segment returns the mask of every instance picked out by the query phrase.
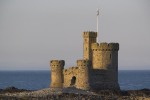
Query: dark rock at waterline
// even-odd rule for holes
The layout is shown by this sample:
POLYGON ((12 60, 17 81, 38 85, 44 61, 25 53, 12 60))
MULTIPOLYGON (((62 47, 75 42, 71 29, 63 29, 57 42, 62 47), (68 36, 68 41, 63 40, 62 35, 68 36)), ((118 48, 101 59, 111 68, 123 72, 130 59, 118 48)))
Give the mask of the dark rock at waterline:
POLYGON ((31 90, 22 89, 18 89, 18 88, 11 86, 13 87, 8 87, 4 89, 0 89, 0 93, 13 93, 18 92, 31 91, 31 90))

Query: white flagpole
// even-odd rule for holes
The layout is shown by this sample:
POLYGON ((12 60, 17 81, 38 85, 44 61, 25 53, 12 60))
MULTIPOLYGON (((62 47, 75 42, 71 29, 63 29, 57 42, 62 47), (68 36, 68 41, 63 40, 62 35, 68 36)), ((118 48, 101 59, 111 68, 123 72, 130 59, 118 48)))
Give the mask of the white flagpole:
POLYGON ((99 22, 98 24, 99 20, 98 21, 99 13, 99 8, 97 11, 97 42, 98 40, 98 30, 99 32, 98 28, 99 22))

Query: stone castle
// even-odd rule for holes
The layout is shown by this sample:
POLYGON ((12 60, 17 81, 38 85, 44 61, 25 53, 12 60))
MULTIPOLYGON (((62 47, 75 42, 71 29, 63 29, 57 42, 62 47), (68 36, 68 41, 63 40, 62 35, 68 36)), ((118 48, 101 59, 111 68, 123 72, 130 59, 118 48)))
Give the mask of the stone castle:
POLYGON ((62 88, 73 87, 84 90, 107 90, 105 89, 114 90, 119 90, 120 88, 118 82, 118 56, 119 44, 117 43, 97 43, 97 32, 83 32, 83 55, 83 59, 79 60, 77 60, 77 64, 75 67, 71 67, 67 69, 64 69, 65 61, 63 60, 52 60, 50 61, 51 71, 51 82, 50 87, 53 88, 62 88))

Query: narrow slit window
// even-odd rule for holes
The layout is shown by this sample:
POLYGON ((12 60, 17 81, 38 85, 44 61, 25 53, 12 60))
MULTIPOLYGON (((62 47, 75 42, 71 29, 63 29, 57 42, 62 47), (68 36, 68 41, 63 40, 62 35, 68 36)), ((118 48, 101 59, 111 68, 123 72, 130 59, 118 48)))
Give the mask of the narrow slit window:
POLYGON ((111 58, 111 53, 110 55, 110 60, 111 58))

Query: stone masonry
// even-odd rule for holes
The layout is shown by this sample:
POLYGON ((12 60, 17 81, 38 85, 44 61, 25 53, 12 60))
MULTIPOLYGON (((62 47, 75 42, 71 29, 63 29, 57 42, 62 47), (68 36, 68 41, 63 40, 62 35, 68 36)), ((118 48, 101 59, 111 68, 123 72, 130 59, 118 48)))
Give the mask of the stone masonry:
POLYGON ((73 67, 69 67, 68 69, 64 69, 65 61, 63 60, 52 60, 50 61, 51 71, 51 82, 50 87, 53 88, 61 88, 74 87, 79 89, 88 90, 108 90, 106 89, 113 90, 119 90, 120 88, 118 82, 118 56, 119 44, 117 43, 97 43, 97 32, 83 32, 83 59, 79 60, 77 60, 77 65, 73 67))

